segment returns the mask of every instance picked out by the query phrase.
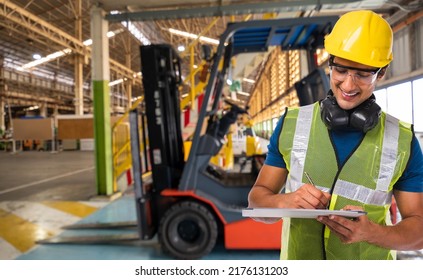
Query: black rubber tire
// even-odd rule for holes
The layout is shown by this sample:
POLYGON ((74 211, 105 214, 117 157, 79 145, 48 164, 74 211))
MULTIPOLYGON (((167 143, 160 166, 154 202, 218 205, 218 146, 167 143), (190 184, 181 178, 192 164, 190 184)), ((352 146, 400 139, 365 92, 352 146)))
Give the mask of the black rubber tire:
POLYGON ((183 201, 177 203, 169 208, 165 213, 161 219, 158 231, 158 237, 164 253, 172 256, 178 259, 198 259, 210 253, 215 246, 218 234, 218 228, 216 220, 212 213, 204 206, 199 203, 191 201, 183 201))

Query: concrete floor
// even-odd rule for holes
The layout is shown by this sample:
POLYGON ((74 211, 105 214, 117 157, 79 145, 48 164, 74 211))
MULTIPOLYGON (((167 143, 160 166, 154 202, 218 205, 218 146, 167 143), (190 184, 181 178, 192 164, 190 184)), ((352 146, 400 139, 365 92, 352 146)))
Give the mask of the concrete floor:
POLYGON ((0 154, 0 201, 15 200, 37 201, 44 200, 88 200, 96 195, 94 164, 94 155, 92 151, 67 151, 55 153, 40 151, 30 151, 18 152, 14 154, 2 151, 0 154))
POLYGON ((0 259, 13 259, 33 249, 38 239, 56 235, 62 231, 61 227, 79 221, 108 203, 94 200, 96 193, 94 167, 94 152, 69 151, 57 153, 38 151, 28 151, 13 153, 0 151, 0 259))

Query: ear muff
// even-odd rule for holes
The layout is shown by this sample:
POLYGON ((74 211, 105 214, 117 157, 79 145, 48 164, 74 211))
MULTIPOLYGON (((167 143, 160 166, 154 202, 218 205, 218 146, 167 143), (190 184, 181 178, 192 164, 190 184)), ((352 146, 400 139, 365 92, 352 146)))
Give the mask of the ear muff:
POLYGON ((328 96, 320 102, 321 118, 322 120, 328 128, 336 130, 341 129, 357 129, 363 131, 364 133, 370 130, 376 126, 381 116, 381 109, 377 103, 374 94, 367 100, 351 111, 347 111, 340 108, 336 101, 336 99, 330 91, 328 96))
POLYGON ((365 133, 375 127, 379 120, 381 115, 381 108, 376 102, 375 98, 370 98, 361 104, 351 113, 350 118, 350 126, 361 130, 365 133))
POLYGON ((336 98, 330 93, 326 98, 322 100, 320 104, 321 114, 321 119, 329 129, 341 129, 347 127, 349 123, 349 116, 348 112, 340 108, 336 101, 336 98))

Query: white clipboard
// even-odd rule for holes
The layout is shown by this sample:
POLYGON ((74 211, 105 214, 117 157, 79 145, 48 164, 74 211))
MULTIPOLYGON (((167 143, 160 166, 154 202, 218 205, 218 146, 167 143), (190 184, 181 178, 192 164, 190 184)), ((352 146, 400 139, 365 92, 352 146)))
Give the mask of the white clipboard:
POLYGON ((242 217, 261 218, 281 218, 285 217, 298 218, 316 218, 320 216, 336 215, 346 217, 355 218, 368 213, 364 211, 350 210, 337 210, 315 209, 302 209, 280 208, 247 208, 242 210, 242 217))

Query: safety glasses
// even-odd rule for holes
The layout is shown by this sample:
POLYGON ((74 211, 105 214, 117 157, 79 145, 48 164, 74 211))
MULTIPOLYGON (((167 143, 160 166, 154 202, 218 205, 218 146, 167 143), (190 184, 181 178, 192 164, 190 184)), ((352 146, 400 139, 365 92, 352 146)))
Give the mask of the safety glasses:
POLYGON ((348 76, 352 77, 355 84, 360 85, 370 85, 376 81, 378 73, 380 72, 382 68, 374 69, 364 69, 346 66, 338 64, 333 62, 333 56, 329 60, 330 74, 333 79, 342 82, 346 80, 348 76))

